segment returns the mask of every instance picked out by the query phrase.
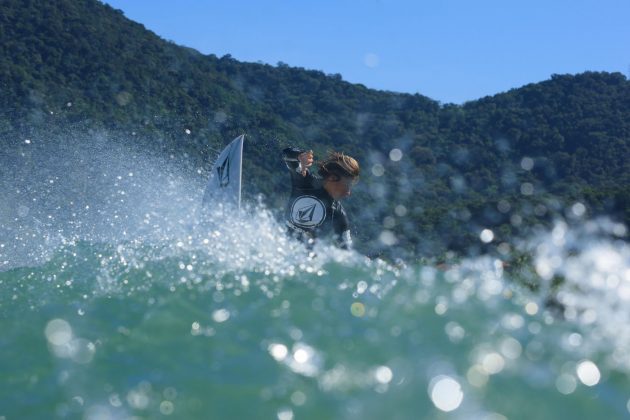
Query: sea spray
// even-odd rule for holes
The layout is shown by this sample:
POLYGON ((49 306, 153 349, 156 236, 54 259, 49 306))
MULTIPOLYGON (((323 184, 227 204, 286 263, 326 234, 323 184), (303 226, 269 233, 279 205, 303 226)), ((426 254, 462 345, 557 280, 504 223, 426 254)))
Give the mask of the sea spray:
MULTIPOLYGON (((621 417, 626 414, 628 366, 623 359, 625 324, 616 324, 617 336, 591 322, 584 325, 582 316, 570 317, 571 311, 593 310, 597 319, 624 318, 628 312, 607 293, 583 297, 570 278, 554 289, 564 306, 564 316, 544 306, 549 288, 534 291, 510 277, 500 258, 493 256, 466 258, 447 268, 411 264, 395 266, 321 244, 312 252, 290 239, 264 207, 253 206, 227 223, 199 223, 159 241, 75 242, 59 246, 45 264, 13 269, 1 274, 4 344, 10 363, 3 368, 3 416, 41 415, 125 418, 134 415, 173 415, 185 417, 280 416, 371 418, 397 412, 406 417, 431 417, 442 411, 460 418, 523 417, 522 407, 528 406, 528 415, 555 417, 560 415, 621 417), (582 296, 578 302, 562 296, 582 296)), ((608 278, 602 285, 625 287, 628 268, 627 249, 599 230, 592 235, 577 233, 570 256, 560 260, 555 270, 569 273, 578 262, 584 279, 608 278), (603 252, 615 266, 597 264, 592 252, 603 252)), ((548 242, 542 233, 529 244, 548 242)), ((567 247, 574 231, 566 227, 567 247)), ((559 236, 552 228, 550 238, 559 236)))
POLYGON ((104 145, 99 150, 86 149, 70 166, 55 167, 57 155, 42 153, 36 160, 48 171, 31 177, 17 171, 15 188, 5 191, 13 199, 9 217, 3 217, 2 268, 0 275, 0 347, 2 358, 0 381, 0 415, 9 418, 115 418, 171 416, 180 418, 432 418, 444 413, 455 418, 620 418, 628 415, 627 298, 629 263, 625 226, 603 220, 560 221, 555 226, 501 247, 496 255, 461 256, 449 265, 422 264, 409 260, 395 264, 336 249, 321 240, 312 250, 290 238, 272 210, 254 201, 240 211, 205 215, 199 204, 204 180, 198 175, 161 160, 104 145), (87 178, 86 195, 74 197, 79 176, 62 176, 64 171, 87 178), (526 254, 525 265, 514 262, 526 254))

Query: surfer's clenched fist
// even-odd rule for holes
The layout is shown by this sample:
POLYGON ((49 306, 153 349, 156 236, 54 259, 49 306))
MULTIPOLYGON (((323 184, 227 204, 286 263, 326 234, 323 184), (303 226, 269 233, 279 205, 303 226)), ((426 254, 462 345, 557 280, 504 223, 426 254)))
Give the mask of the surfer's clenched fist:
POLYGON ((298 155, 298 159, 300 163, 301 172, 302 176, 306 176, 308 168, 313 165, 313 151, 309 150, 298 155))

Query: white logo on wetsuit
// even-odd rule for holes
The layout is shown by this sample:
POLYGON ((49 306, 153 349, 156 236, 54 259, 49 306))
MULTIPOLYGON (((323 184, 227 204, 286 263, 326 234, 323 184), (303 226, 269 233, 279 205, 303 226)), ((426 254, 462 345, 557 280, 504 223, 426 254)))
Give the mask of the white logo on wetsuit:
POLYGON ((326 219, 326 209, 322 201, 313 196, 299 196, 293 203, 291 209, 291 222, 298 227, 309 228, 318 226, 326 219))

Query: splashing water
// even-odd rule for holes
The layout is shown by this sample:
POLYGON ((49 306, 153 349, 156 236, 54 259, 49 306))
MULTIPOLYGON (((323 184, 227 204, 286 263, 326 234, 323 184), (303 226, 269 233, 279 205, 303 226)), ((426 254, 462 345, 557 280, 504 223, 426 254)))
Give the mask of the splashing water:
POLYGON ((90 206, 102 220, 90 213, 70 213, 31 205, 26 211, 24 197, 16 193, 15 217, 3 218, 3 231, 12 233, 2 252, 4 264, 0 275, 0 345, 3 355, 0 370, 0 418, 115 418, 171 416, 180 418, 432 418, 444 414, 456 418, 619 418, 628 416, 628 383, 630 252, 624 240, 626 227, 599 219, 574 228, 563 222, 513 246, 531 258, 532 264, 515 270, 493 255, 463 259, 447 268, 413 263, 393 265, 319 243, 312 252, 288 237, 272 213, 258 202, 240 212, 201 215, 197 204, 204 181, 178 172, 164 173, 164 166, 140 157, 132 168, 102 165, 109 181, 80 206, 90 206), (35 233, 33 220, 46 211, 53 217, 35 233))
POLYGON ((588 221, 576 228, 569 228, 565 222, 557 222, 550 232, 542 233, 524 247, 534 253, 535 270, 546 289, 551 289, 562 309, 562 316, 575 327, 576 331, 562 336, 563 345, 590 354, 601 352, 605 357, 607 364, 630 372, 630 259, 630 248, 627 242, 621 239, 627 234, 626 226, 606 220, 588 221), (562 283, 554 289, 553 280, 558 280, 562 283))

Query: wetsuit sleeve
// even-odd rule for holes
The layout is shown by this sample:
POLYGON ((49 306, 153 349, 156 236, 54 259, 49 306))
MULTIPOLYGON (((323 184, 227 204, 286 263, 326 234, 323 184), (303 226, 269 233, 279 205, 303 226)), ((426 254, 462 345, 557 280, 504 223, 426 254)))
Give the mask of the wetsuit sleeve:
POLYGON ((282 156, 284 161, 291 174, 292 186, 298 189, 308 189, 313 188, 313 184, 314 178, 309 169, 304 177, 301 173, 298 157, 303 151, 293 147, 283 149, 282 156))
POLYGON ((343 249, 348 249, 352 248, 352 242, 347 215, 340 203, 337 203, 337 207, 333 210, 334 212, 334 216, 333 220, 334 226, 334 234, 336 245, 343 249))

